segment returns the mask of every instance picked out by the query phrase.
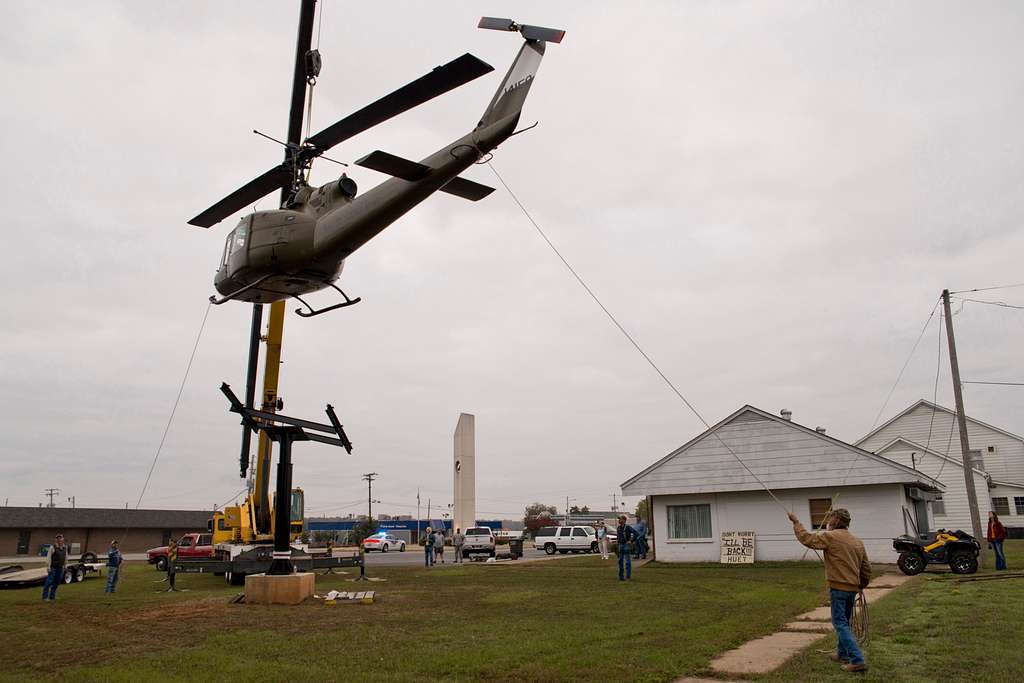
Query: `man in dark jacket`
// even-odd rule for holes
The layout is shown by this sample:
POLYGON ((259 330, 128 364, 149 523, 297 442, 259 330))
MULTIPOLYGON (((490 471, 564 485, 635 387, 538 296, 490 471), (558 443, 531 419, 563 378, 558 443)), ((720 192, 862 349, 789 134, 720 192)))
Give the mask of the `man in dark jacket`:
POLYGON ((862 672, 868 669, 852 631, 851 622, 858 594, 871 580, 871 569, 863 543, 847 529, 852 518, 846 509, 839 508, 832 511, 826 520, 827 530, 819 533, 809 533, 792 512, 788 513, 796 538, 806 547, 823 550, 827 582, 829 586, 833 627, 838 639, 837 651, 832 658, 843 663, 843 670, 851 672, 862 672))
POLYGON ((55 541, 49 555, 48 571, 46 579, 44 583, 42 597, 43 601, 54 601, 56 592, 58 587, 63 581, 67 558, 67 552, 63 535, 59 533, 55 537, 55 541))
POLYGON ((631 578, 631 546, 636 536, 634 529, 626 524, 626 515, 621 515, 618 520, 618 525, 616 529, 619 581, 624 581, 631 578))

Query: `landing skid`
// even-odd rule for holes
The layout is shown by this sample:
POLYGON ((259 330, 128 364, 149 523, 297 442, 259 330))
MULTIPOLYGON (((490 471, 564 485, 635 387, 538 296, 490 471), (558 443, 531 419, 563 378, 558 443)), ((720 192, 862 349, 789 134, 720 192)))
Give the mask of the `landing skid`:
POLYGON ((235 299, 245 292, 257 287, 269 278, 273 274, 269 274, 261 277, 249 284, 224 297, 219 299, 215 296, 210 295, 209 300, 212 305, 219 305, 235 299))
POLYGON ((314 309, 310 304, 297 295, 291 295, 297 300, 301 302, 309 311, 305 311, 300 308, 295 311, 299 316, 306 318, 317 316, 334 310, 350 306, 360 302, 362 297, 351 299, 339 288, 335 284, 330 284, 331 287, 341 294, 345 301, 341 303, 318 310, 314 309))

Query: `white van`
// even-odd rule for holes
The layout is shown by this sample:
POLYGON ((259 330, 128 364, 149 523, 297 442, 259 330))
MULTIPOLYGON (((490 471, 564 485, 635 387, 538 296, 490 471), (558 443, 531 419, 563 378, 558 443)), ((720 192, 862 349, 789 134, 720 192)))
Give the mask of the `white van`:
POLYGON ((595 527, 587 526, 565 526, 563 527, 544 527, 538 530, 534 543, 535 549, 542 550, 550 556, 558 552, 564 554, 570 552, 586 552, 595 553, 599 551, 595 527))

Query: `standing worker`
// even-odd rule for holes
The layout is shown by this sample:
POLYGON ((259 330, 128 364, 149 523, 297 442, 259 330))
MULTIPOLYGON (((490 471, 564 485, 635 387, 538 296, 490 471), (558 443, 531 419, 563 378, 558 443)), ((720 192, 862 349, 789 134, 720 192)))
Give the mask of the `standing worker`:
POLYGON ((605 524, 601 523, 596 530, 597 540, 600 552, 603 560, 607 560, 609 557, 609 547, 608 532, 605 524))
POLYGON ((996 557, 995 570, 1006 570, 1007 568, 1003 546, 1004 541, 1007 535, 1004 525, 1002 525, 997 514, 990 510, 986 537, 990 547, 994 550, 996 557))
POLYGON ((792 512, 788 513, 796 537, 805 547, 823 550, 826 577, 830 590, 832 624, 838 640, 837 652, 831 655, 832 659, 843 663, 842 669, 849 672, 865 672, 867 668, 863 655, 852 632, 851 622, 858 594, 870 581, 871 569, 863 543, 849 531, 850 513, 845 509, 840 508, 832 511, 825 521, 827 530, 819 533, 809 533, 792 512))
POLYGON ((631 547, 636 535, 635 530, 626 524, 626 515, 621 515, 618 520, 618 524, 616 530, 618 563, 618 576, 620 581, 631 580, 631 547))
POLYGON ((435 562, 440 561, 443 565, 444 561, 444 549, 445 539, 444 530, 443 528, 436 531, 434 537, 434 546, 435 562))
POLYGON ((42 597, 43 601, 54 601, 57 588, 63 580, 67 558, 67 553, 63 535, 59 533, 55 537, 54 544, 49 553, 48 572, 44 583, 42 597))
POLYGON ((177 544, 175 540, 170 540, 168 545, 167 562, 167 580, 169 583, 169 587, 166 592, 176 592, 177 590, 175 586, 175 565, 177 557, 177 544))
POLYGON ((647 543, 646 539, 648 531, 647 525, 638 514, 637 521, 633 528, 636 533, 636 546, 634 555, 635 559, 646 559, 647 551, 647 543))
POLYGON ((116 586, 119 580, 121 572, 121 567, 123 563, 123 557, 119 549, 119 543, 116 539, 111 541, 108 556, 107 569, 108 575, 105 593, 112 593, 116 592, 116 586))
POLYGON ((456 563, 463 563, 462 549, 465 542, 465 535, 462 533, 460 528, 456 528, 456 531, 452 538, 453 545, 456 563))
POLYGON ((428 526, 425 531, 425 542, 424 546, 425 552, 425 566, 429 567, 434 565, 433 547, 434 541, 432 528, 428 526))

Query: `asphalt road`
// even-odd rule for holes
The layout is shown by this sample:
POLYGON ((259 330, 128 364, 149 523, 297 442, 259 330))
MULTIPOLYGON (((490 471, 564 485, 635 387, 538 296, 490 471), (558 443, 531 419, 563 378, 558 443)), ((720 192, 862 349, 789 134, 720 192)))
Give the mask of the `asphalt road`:
MULTIPOLYGON (((387 553, 375 552, 366 553, 366 567, 379 566, 403 566, 424 565, 424 551, 422 546, 410 547, 405 552, 391 551, 387 553)), ((549 557, 542 551, 533 550, 531 543, 524 548, 523 560, 550 560, 574 556, 571 554, 564 555, 558 554, 549 557)), ((456 566, 454 553, 450 548, 446 548, 444 555, 445 563, 436 566, 456 566)))

